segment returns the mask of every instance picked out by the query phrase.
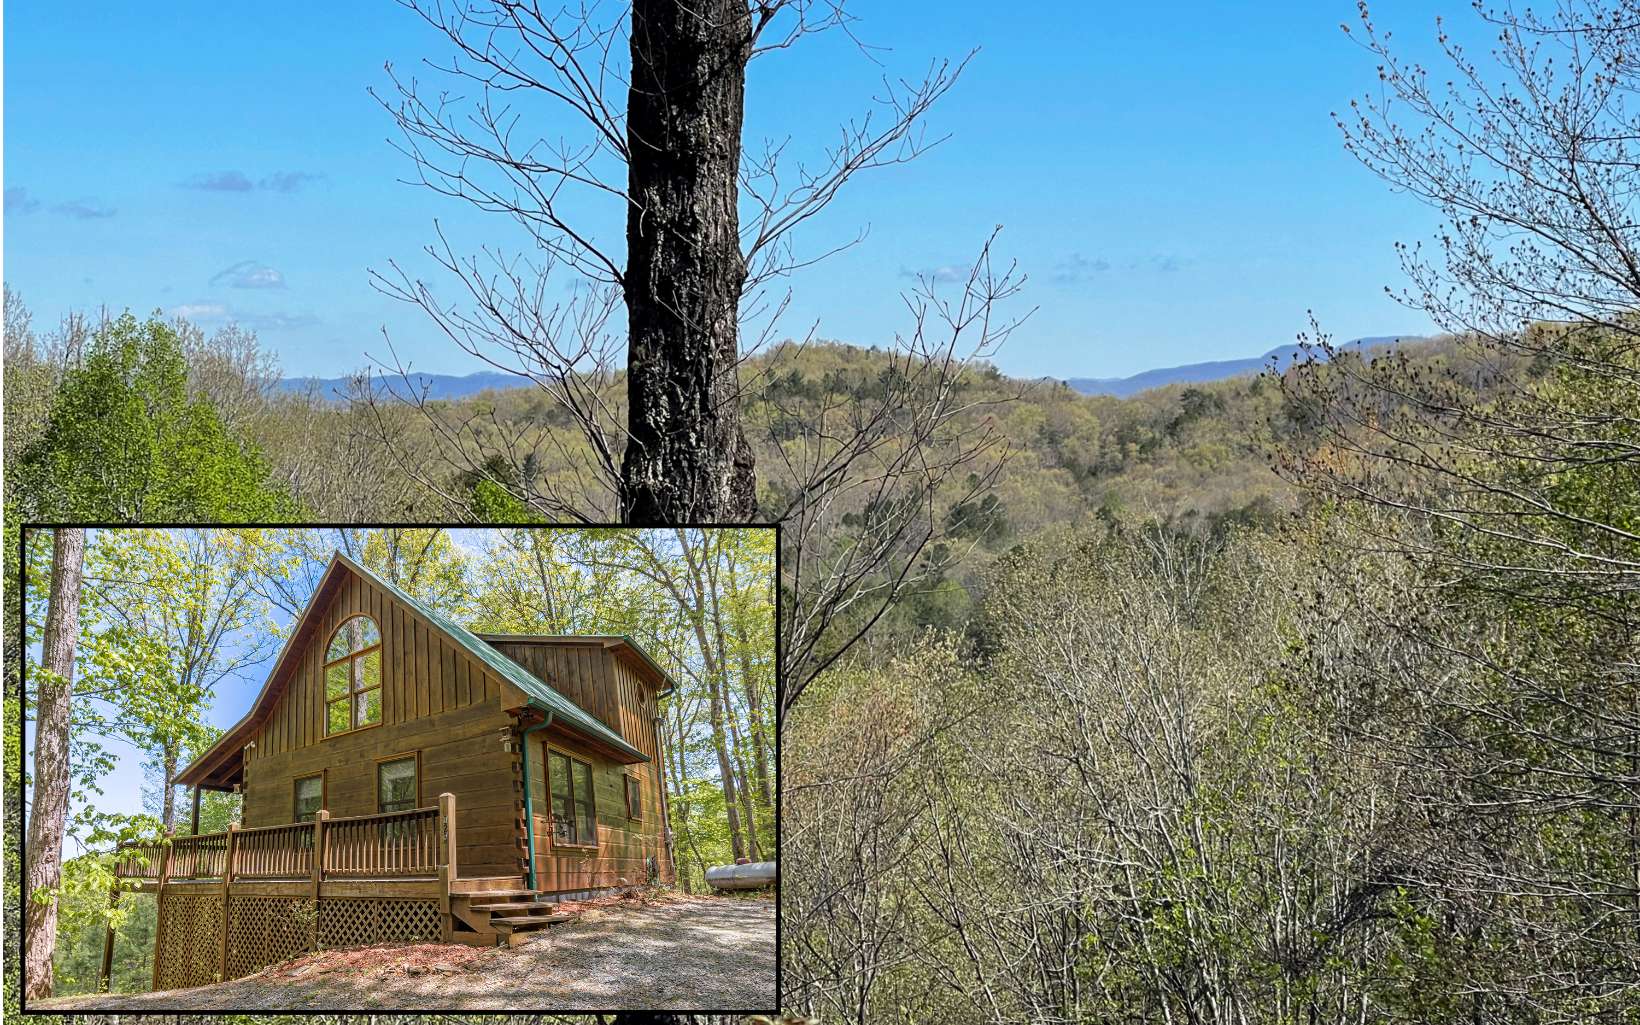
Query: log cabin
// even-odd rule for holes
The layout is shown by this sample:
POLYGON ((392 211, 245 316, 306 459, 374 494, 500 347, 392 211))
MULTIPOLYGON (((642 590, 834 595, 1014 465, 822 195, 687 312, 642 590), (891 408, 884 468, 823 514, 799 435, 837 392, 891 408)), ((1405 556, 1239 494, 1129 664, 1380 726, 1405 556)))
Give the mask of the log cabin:
POLYGON ((675 881, 658 726, 659 702, 674 690, 672 680, 629 637, 475 634, 339 552, 333 556, 247 714, 172 780, 193 789, 193 834, 120 850, 115 873, 129 887, 159 894, 153 982, 157 990, 238 977, 304 951, 394 940, 436 940, 484 945, 513 942, 560 919, 555 902, 621 887, 675 881), (207 790, 241 793, 241 819, 225 833, 197 836, 200 792, 207 790))

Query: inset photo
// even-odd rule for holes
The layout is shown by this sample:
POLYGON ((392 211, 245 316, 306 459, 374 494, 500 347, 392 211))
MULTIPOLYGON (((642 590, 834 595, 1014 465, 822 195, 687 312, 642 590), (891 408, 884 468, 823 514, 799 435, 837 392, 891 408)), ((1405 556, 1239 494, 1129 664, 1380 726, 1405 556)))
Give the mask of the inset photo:
POLYGON ((776 527, 68 527, 26 527, 23 533, 27 889, 24 968, 31 1011, 271 1012, 276 1011, 772 1011, 777 1003, 777 746, 775 718, 776 527))

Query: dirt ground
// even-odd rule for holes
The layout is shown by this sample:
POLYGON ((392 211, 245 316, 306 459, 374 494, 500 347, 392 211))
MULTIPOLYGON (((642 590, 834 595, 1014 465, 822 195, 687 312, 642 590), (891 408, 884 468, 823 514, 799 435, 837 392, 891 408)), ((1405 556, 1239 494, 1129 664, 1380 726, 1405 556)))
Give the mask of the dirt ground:
POLYGON ((309 954, 240 979, 208 986, 128 995, 88 995, 29 1002, 30 1011, 332 1010, 336 1011, 499 1010, 524 1011, 644 1009, 703 1010, 761 1010, 775 1007, 775 900, 670 895, 640 899, 612 898, 564 905, 580 912, 577 920, 551 927, 518 947, 479 948, 442 944, 388 945, 309 954))

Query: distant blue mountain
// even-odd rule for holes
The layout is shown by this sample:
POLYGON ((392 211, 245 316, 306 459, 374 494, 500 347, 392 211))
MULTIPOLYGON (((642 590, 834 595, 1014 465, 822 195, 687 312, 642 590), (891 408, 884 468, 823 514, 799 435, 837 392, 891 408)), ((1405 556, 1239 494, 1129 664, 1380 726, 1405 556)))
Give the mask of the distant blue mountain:
MULTIPOLYGON (((1263 371, 1273 360, 1278 369, 1286 370, 1301 352, 1297 345, 1285 345, 1272 350, 1259 357, 1198 363, 1150 370, 1125 378, 1072 378, 1065 381, 1070 387, 1083 394, 1125 397, 1147 390, 1173 384, 1210 382, 1263 371)), ((482 371, 466 375, 412 373, 408 385, 418 392, 425 388, 429 399, 457 399, 490 390, 502 390, 530 386, 529 381, 517 375, 499 371, 482 371)), ((350 378, 293 377, 280 379, 276 386, 281 390, 295 393, 316 385, 320 395, 327 399, 344 398, 349 392, 350 378)), ((1415 336, 1371 336, 1341 344, 1338 348, 1369 348, 1389 345, 1399 340, 1413 341, 1415 336)), ((379 375, 374 382, 379 391, 390 385, 393 391, 404 395, 407 382, 397 378, 382 379, 379 375)))
MULTIPOLYGON (((1259 373, 1273 364, 1280 371, 1291 366, 1302 350, 1296 345, 1286 345, 1271 350, 1260 357, 1204 362, 1150 370, 1124 378, 1072 378, 1065 381, 1071 388, 1084 394, 1126 397, 1151 389, 1174 384, 1212 382, 1238 376, 1259 373)), ((1339 344, 1338 349, 1372 348, 1390 345, 1400 341, 1415 341, 1415 336, 1370 336, 1339 344)))
MULTIPOLYGON (((396 394, 405 395, 408 391, 419 392, 424 389, 430 399, 455 399, 490 390, 507 389, 529 386, 528 380, 515 374, 497 371, 483 371, 463 376, 415 373, 408 375, 408 381, 397 377, 383 378, 379 376, 373 379, 378 392, 389 386, 396 394)), ((327 399, 344 398, 349 392, 351 378, 343 377, 333 378, 298 377, 281 379, 276 383, 279 391, 300 392, 317 385, 320 396, 327 399)))

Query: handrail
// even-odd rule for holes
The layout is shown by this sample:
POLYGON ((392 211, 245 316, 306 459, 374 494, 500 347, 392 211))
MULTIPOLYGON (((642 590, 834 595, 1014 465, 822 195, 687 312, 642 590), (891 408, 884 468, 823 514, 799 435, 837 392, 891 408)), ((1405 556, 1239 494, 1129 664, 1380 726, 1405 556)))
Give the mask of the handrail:
POLYGON ((261 833, 295 828, 312 829, 312 820, 279 824, 256 827, 238 827, 237 832, 242 840, 247 834, 261 833))
POLYGON ((327 820, 328 824, 366 822, 374 820, 383 820, 428 813, 436 813, 439 809, 437 805, 427 806, 390 812, 381 812, 364 815, 332 817, 327 820))
POLYGON ((445 793, 437 805, 399 811, 333 818, 322 815, 311 821, 245 828, 234 827, 227 832, 186 836, 172 836, 149 842, 124 841, 114 849, 116 878, 158 882, 161 886, 172 880, 294 879, 305 878, 426 877, 456 878, 455 800, 445 793), (137 865, 131 853, 147 858, 147 865, 137 865))
POLYGON ((439 865, 439 808, 431 808, 330 820, 325 827, 326 837, 324 875, 343 877, 371 877, 417 875, 436 875, 439 865))

